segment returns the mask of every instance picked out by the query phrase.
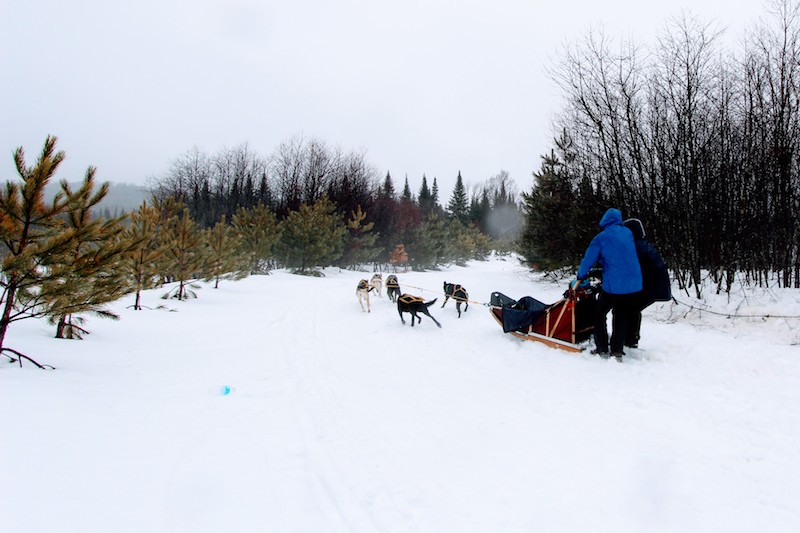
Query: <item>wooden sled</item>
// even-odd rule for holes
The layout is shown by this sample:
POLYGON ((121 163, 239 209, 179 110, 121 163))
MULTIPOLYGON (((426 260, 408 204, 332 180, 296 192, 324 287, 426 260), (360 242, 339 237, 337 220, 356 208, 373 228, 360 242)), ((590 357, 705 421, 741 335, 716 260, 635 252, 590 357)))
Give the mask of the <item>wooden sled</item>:
POLYGON ((582 343, 590 339, 593 331, 593 319, 595 303, 595 288, 590 286, 567 290, 561 300, 548 305, 528 296, 517 301, 497 292, 492 293, 490 304, 490 313, 504 331, 522 340, 539 342, 553 348, 575 353, 583 351, 582 343))

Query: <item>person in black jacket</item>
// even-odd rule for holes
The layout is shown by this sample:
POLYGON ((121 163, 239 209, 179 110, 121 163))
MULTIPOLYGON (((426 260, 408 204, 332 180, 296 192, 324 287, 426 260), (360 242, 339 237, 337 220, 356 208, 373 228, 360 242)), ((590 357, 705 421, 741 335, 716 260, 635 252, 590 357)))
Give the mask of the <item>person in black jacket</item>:
POLYGON ((634 242, 642 273, 643 286, 642 291, 636 295, 634 308, 630 317, 624 346, 634 348, 638 347, 638 342, 640 338, 641 318, 641 311, 656 301, 668 301, 672 298, 671 293, 671 283, 666 265, 657 249, 645 239, 645 231, 642 223, 639 219, 634 218, 624 221, 623 225, 631 231, 634 237, 634 242))

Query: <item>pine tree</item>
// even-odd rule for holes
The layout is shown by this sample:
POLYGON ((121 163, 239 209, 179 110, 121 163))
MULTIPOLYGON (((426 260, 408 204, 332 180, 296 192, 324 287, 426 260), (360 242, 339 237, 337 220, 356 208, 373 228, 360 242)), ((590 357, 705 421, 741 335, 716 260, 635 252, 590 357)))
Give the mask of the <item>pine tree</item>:
POLYGON ((339 216, 335 214, 336 207, 327 197, 323 197, 312 206, 303 203, 298 211, 291 211, 281 223, 283 230, 279 244, 280 256, 285 259, 287 266, 298 268, 299 273, 305 274, 307 269, 319 266, 327 266, 341 258, 344 244, 343 240, 346 230, 339 216))
POLYGON ((180 300, 185 300, 197 295, 192 289, 198 288, 193 282, 203 274, 207 256, 207 245, 203 233, 191 217, 188 208, 184 207, 182 212, 167 219, 166 224, 159 236, 163 251, 162 262, 168 277, 177 281, 178 285, 174 291, 169 291, 161 297, 165 299, 172 298, 180 300))
MULTIPOLYGON (((62 190, 50 203, 45 202, 45 188, 56 173, 65 156, 64 152, 55 150, 57 140, 54 136, 48 136, 36 164, 31 167, 26 166, 24 152, 20 146, 14 153, 15 167, 23 183, 7 182, 4 190, 0 190, 0 242, 3 248, 1 285, 3 289, 2 310, 0 317, 0 352, 15 360, 9 353, 16 354, 21 366, 23 359, 44 367, 28 356, 4 345, 8 329, 13 322, 28 318, 46 316, 53 313, 53 308, 45 305, 46 297, 56 298, 62 289, 56 280, 65 273, 60 269, 65 255, 71 253, 83 237, 86 229, 66 227, 65 218, 76 205, 75 198, 68 198, 62 190)), ((86 176, 93 175, 94 171, 91 167, 86 176)))
POLYGON ((137 211, 131 213, 129 218, 130 224, 125 228, 124 237, 132 243, 137 243, 131 252, 123 261, 123 267, 126 271, 135 292, 134 310, 141 310, 141 291, 154 287, 158 273, 158 261, 162 253, 157 237, 157 232, 159 221, 159 212, 154 206, 150 206, 146 202, 141 205, 137 211))
POLYGON ((414 241, 414 245, 409 252, 410 259, 415 268, 422 269, 431 268, 448 262, 454 258, 453 243, 449 238, 449 234, 446 222, 434 213, 429 213, 425 221, 417 229, 414 241))
POLYGON ((47 310, 48 320, 56 325, 56 338, 80 339, 87 331, 81 327, 85 320, 76 314, 90 313, 96 316, 118 320, 119 316, 104 307, 107 303, 117 300, 132 289, 123 267, 124 258, 138 243, 122 238, 124 227, 122 223, 124 217, 110 219, 94 218, 91 213, 108 192, 108 183, 104 183, 96 193, 94 190, 94 168, 90 168, 80 189, 74 192, 65 181, 61 186, 68 203, 65 228, 74 230, 73 245, 50 266, 50 277, 40 288, 36 298, 47 310))
POLYGON ((469 222, 469 208, 467 196, 460 171, 459 170, 457 177, 456 183, 454 187, 452 195, 447 207, 450 216, 465 225, 469 222))
POLYGON ((215 281, 214 288, 218 288, 221 279, 228 279, 237 280, 246 277, 250 266, 252 262, 247 253, 243 253, 243 239, 231 225, 227 224, 226 217, 222 216, 220 220, 213 228, 206 230, 206 240, 208 247, 205 281, 215 281))
POLYGON ((436 211, 440 208, 439 203, 439 190, 437 182, 436 177, 434 177, 432 186, 431 191, 431 203, 432 209, 436 211))
POLYGON ((374 245, 379 235, 374 230, 374 222, 365 223, 366 215, 359 205, 357 210, 352 212, 346 224, 347 232, 345 239, 344 253, 342 257, 342 265, 349 267, 353 267, 370 262, 376 259, 379 251, 374 245))
POLYGON ((260 204, 250 209, 240 208, 232 219, 232 224, 242 239, 242 246, 244 251, 251 260, 250 274, 266 274, 269 270, 269 265, 275 255, 275 247, 281 236, 282 229, 274 213, 264 204, 260 204))

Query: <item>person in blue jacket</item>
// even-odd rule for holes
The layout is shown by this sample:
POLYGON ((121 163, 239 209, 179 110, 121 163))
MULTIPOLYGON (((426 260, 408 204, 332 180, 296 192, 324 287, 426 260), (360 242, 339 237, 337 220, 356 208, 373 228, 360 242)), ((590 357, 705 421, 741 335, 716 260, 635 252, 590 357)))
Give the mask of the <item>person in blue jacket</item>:
POLYGON ((606 320, 608 312, 612 310, 612 333, 610 341, 611 354, 620 362, 624 354, 623 347, 627 333, 628 323, 635 307, 635 297, 642 289, 642 275, 637 255, 632 232, 624 226, 621 211, 615 208, 609 208, 598 223, 602 231, 593 238, 586 251, 577 273, 577 280, 583 280, 587 278, 591 269, 599 263, 602 268, 602 284, 595 307, 594 326, 594 339, 596 347, 592 352, 603 357, 609 357, 609 340, 606 320))
POLYGON ((639 262, 642 273, 643 289, 635 296, 634 308, 628 325, 625 343, 626 347, 637 348, 640 339, 641 317, 641 311, 656 301, 668 301, 672 298, 671 291, 671 284, 666 264, 655 246, 645 239, 645 232, 642 222, 636 218, 631 218, 622 223, 632 232, 639 262))

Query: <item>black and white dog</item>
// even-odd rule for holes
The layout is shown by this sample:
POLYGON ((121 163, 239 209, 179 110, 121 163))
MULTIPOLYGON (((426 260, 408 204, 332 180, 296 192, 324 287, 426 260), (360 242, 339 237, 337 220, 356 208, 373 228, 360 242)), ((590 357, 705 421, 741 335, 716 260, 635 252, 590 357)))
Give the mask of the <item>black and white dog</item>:
POLYGON ((386 282, 386 287, 387 295, 392 302, 396 302, 398 298, 401 295, 399 283, 396 275, 388 275, 386 282))
POLYGON ((363 279, 359 281, 356 290, 356 294, 359 304, 361 305, 362 311, 371 312, 370 308, 369 293, 372 289, 368 284, 367 280, 363 279), (366 301, 366 308, 365 310, 364 303, 366 301))
POLYGON ((421 313, 427 315, 440 328, 443 326, 429 313, 428 308, 436 302, 436 298, 430 302, 426 302, 420 297, 407 294, 404 294, 397 299, 398 311, 402 323, 405 324, 405 320, 403 318, 403 313, 407 312, 411 314, 411 325, 413 328, 415 317, 417 322, 421 323, 421 317, 416 313, 421 313))
POLYGON ((441 306, 443 309, 449 298, 454 298, 459 318, 461 317, 461 303, 464 302, 465 306, 464 311, 466 312, 468 308, 468 294, 465 288, 460 285, 446 282, 444 282, 443 287, 445 298, 443 305, 441 306))

